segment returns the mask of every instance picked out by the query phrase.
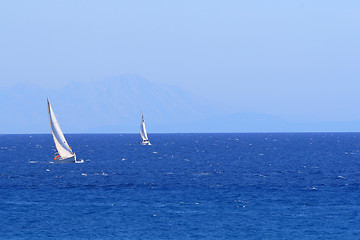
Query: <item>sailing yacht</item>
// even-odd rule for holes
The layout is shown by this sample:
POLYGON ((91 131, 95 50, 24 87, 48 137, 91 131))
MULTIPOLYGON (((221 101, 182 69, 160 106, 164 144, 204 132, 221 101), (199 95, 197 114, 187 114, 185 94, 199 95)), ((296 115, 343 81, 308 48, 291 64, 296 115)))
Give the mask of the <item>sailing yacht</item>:
POLYGON ((54 160, 57 160, 61 162, 76 162, 76 155, 72 150, 68 144, 67 142, 56 118, 50 103, 49 99, 47 99, 49 117, 51 130, 53 138, 58 155, 55 156, 54 160))
POLYGON ((139 143, 142 145, 151 145, 150 141, 148 139, 147 133, 146 131, 144 118, 142 113, 142 118, 140 128, 140 133, 142 140, 143 141, 139 143))

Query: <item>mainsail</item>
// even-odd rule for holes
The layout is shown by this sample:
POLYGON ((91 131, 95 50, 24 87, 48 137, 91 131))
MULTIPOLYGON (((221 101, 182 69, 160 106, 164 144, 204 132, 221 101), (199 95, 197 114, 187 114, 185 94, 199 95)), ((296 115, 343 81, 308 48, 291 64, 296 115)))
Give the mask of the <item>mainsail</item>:
POLYGON ((145 126, 145 122, 142 114, 142 118, 140 128, 140 133, 143 140, 144 141, 148 140, 148 138, 145 126))
POLYGON ((74 156, 74 154, 68 144, 65 138, 53 111, 50 103, 48 99, 47 99, 50 124, 52 133, 56 148, 62 160, 63 159, 64 159, 74 156))

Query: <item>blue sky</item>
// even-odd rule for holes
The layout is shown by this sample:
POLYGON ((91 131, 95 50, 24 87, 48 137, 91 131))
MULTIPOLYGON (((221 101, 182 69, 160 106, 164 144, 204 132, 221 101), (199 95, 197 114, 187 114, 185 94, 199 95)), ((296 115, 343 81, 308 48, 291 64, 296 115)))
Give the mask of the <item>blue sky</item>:
POLYGON ((357 106, 360 101, 360 1, 214 1, 208 0, 186 1, 18 1, 2 0, 0 6, 0 88, 21 82, 27 82, 54 89, 60 89, 73 81, 90 82, 124 74, 135 74, 154 82, 178 86, 206 99, 209 103, 227 113, 251 112, 269 114, 293 121, 348 121, 360 119, 360 112, 357 106))

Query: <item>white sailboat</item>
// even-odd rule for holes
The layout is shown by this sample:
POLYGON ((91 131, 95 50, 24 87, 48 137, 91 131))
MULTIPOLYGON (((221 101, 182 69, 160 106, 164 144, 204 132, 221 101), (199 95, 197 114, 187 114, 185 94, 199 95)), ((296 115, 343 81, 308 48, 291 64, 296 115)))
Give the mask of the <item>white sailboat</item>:
POLYGON ((151 145, 150 141, 148 139, 147 133, 146 131, 144 118, 142 113, 142 118, 140 128, 140 133, 142 140, 143 141, 139 143, 142 145, 151 145))
POLYGON ((54 160, 58 160, 62 162, 76 162, 76 155, 72 150, 68 144, 67 142, 56 118, 50 103, 49 99, 47 99, 50 124, 51 129, 53 138, 57 151, 58 155, 55 156, 54 160))

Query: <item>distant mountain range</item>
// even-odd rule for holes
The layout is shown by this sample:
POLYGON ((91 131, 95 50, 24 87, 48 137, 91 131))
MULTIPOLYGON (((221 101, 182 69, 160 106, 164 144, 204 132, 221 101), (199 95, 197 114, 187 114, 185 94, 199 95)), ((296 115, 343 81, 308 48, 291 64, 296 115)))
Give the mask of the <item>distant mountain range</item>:
POLYGON ((207 117, 206 105, 197 98, 179 88, 162 84, 152 83, 140 77, 134 76, 120 76, 120 77, 89 83, 75 82, 59 90, 46 89, 25 83, 15 85, 9 88, 0 88, 0 111, 2 116, 0 120, 0 133, 49 133, 49 126, 46 103, 46 96, 50 99, 55 113, 64 132, 78 133, 89 132, 138 132, 141 116, 143 111, 149 129, 161 132, 163 126, 172 126, 173 131, 176 131, 176 124, 184 124, 190 122, 198 121, 207 117))
POLYGON ((127 75, 100 81, 87 83, 75 82, 59 90, 46 89, 26 83, 20 84, 5 88, 0 88, 0 133, 50 133, 46 102, 46 97, 49 97, 56 115, 64 133, 138 133, 142 111, 145 117, 148 133, 157 132, 269 132, 314 131, 360 131, 360 121, 346 122, 334 122, 294 123, 288 122, 274 116, 264 114, 242 113, 227 115, 220 114, 220 110, 208 105, 205 100, 191 94, 179 88, 164 84, 152 83, 140 77, 127 75))

